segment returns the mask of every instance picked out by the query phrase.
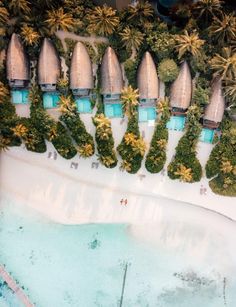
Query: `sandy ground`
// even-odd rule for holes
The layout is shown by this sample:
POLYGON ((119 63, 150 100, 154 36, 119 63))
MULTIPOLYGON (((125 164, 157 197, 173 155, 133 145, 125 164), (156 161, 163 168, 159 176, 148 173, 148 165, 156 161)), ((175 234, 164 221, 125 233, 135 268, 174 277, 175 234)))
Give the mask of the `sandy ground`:
MULTIPOLYGON (((114 169, 107 169, 98 163, 96 156, 86 160, 77 156, 71 160, 65 160, 58 155, 51 144, 47 144, 48 148, 47 152, 43 154, 32 153, 27 151, 22 147, 15 147, 0 155, 0 185, 1 195, 8 194, 41 212, 57 222, 68 224, 91 223, 141 223, 154 222, 159 219, 164 204, 178 205, 178 203, 186 203, 186 206, 196 206, 217 212, 236 221, 236 198, 224 197, 213 194, 209 187, 207 179, 203 178, 200 183, 188 184, 170 180, 167 175, 165 169, 159 174, 149 174, 143 165, 138 174, 132 175, 120 171, 118 166, 114 169)), ((119 119, 113 119, 112 123, 116 145, 118 145, 126 129, 126 122, 119 119)), ((170 132, 167 166, 175 153, 175 149, 182 132, 170 132)), ((199 143, 198 154, 203 167, 213 147, 209 144, 199 143)), ((152 123, 148 124, 140 124, 141 133, 145 136, 146 143, 150 142, 154 127, 152 123)), ((89 131, 94 135, 94 128, 91 122, 91 115, 81 115, 89 131)))

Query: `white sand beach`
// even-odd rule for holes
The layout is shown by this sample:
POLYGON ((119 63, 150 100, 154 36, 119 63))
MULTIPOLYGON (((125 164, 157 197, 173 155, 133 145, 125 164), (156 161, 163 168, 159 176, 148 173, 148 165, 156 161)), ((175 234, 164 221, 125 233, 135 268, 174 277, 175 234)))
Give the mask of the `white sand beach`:
MULTIPOLYGON (((29 152, 22 147, 14 147, 0 155, 1 170, 0 175, 0 183, 1 195, 7 195, 11 198, 17 198, 23 203, 37 210, 56 222, 67 224, 96 223, 122 223, 145 224, 149 222, 155 223, 160 217, 166 204, 173 206, 181 206, 185 203, 184 208, 197 206, 223 215, 236 221, 236 198, 218 196, 211 191, 208 185, 208 181, 205 177, 198 183, 188 184, 170 180, 164 170, 159 174, 151 174, 146 171, 144 164, 137 174, 131 175, 120 171, 118 166, 114 169, 107 169, 98 163, 96 156, 86 160, 77 156, 70 160, 65 160, 58 155, 51 144, 47 144, 48 149, 46 153, 40 154, 29 152)), ((113 119, 112 123, 116 145, 120 142, 127 125, 120 119, 113 119)), ((175 153, 175 148, 182 133, 170 131, 169 136, 168 158, 167 165, 175 153)), ((213 146, 199 142, 198 155, 203 167, 207 160, 213 146)), ((145 137, 146 142, 150 142, 154 127, 146 124, 140 124, 140 131, 145 137)), ((90 131, 94 133, 94 128, 91 124, 91 115, 81 115, 90 131)))

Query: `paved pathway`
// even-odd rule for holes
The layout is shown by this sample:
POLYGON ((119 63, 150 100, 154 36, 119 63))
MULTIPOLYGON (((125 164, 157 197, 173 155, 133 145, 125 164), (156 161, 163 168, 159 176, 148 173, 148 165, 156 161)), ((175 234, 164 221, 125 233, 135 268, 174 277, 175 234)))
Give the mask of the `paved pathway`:
POLYGON ((5 269, 4 267, 0 265, 0 277, 7 283, 9 288, 13 291, 20 301, 25 307, 34 307, 35 305, 31 303, 29 299, 22 289, 9 274, 5 269))
POLYGON ((95 43, 104 43, 109 44, 109 40, 105 37, 98 37, 94 35, 89 36, 91 37, 81 36, 74 33, 60 30, 59 30, 54 34, 61 40, 64 50, 67 50, 67 45, 66 47, 65 39, 68 38, 77 41, 85 42, 90 43, 95 50, 96 53, 97 51, 97 50, 94 44, 95 43))

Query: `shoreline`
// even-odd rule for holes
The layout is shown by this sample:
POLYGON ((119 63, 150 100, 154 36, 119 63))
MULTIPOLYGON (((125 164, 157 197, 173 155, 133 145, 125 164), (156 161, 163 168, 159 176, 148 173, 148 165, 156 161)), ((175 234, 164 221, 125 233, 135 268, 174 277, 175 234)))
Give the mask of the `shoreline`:
MULTIPOLYGON (((143 224, 156 221, 161 213, 160 208, 167 204, 174 205, 178 203, 188 208, 188 206, 202 208, 236 221, 236 206, 235 199, 214 194, 208 186, 208 182, 205 177, 198 183, 188 184, 170 180, 164 172, 160 174, 151 174, 146 171, 144 165, 136 175, 131 175, 120 171, 118 167, 110 170, 100 165, 96 160, 96 156, 86 160, 76 157, 70 160, 65 160, 58 155, 51 144, 47 144, 48 150, 43 155, 26 151, 23 147, 15 147, 1 154, 0 158, 1 170, 0 178, 1 194, 7 194, 17 198, 22 202, 40 212, 56 222, 67 224, 102 223, 126 223, 143 224)), ((170 132, 170 140, 171 148, 168 148, 168 164, 174 152, 175 144, 178 140, 176 132, 170 132)), ((205 164, 206 151, 212 150, 209 145, 199 143, 199 156, 201 163, 205 164)), ((150 131, 153 127, 147 127, 150 131)))

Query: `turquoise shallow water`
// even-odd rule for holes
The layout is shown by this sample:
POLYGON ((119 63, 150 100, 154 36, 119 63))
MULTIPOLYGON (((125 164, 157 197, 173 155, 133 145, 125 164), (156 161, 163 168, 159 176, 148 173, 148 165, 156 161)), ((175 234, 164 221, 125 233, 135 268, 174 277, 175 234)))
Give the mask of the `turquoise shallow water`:
MULTIPOLYGON (((130 229, 127 225, 92 225, 68 226, 56 224, 25 208, 2 203, 0 207, 0 262, 6 265, 7 270, 25 287, 27 293, 35 304, 42 307, 61 306, 89 307, 95 306, 108 307, 119 306, 123 281, 125 264, 128 264, 127 274, 125 286, 123 306, 128 307, 135 306, 150 307, 154 306, 165 307, 197 307, 201 306, 208 307, 235 307, 235 297, 236 289, 233 277, 225 275, 212 266, 197 263, 190 255, 185 255, 183 250, 176 252, 164 248, 160 246, 143 243, 131 236, 130 229), (224 277, 227 283, 225 290, 224 277)), ((2 297, 2 306, 18 306, 16 305, 4 305, 2 297)), ((164 234, 168 238, 168 228, 164 234)))

